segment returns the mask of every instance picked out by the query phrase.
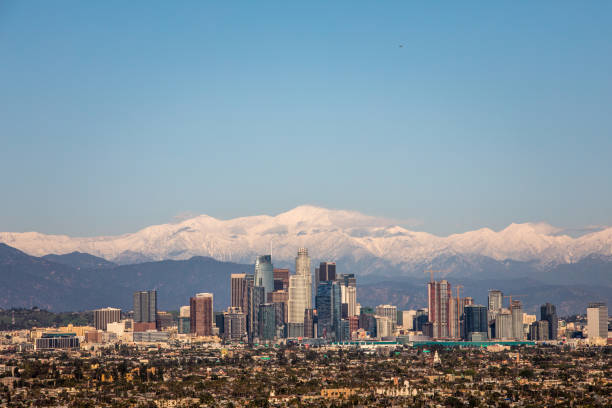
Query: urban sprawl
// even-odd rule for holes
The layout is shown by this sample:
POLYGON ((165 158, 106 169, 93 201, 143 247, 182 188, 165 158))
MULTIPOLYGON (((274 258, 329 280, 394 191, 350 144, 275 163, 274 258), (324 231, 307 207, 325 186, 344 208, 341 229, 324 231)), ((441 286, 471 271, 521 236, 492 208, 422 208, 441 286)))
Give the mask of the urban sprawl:
POLYGON ((363 306, 358 303, 355 274, 337 274, 335 262, 323 262, 312 271, 307 248, 298 249, 294 270, 274 268, 270 254, 256 257, 254 273, 230 275, 231 306, 224 312, 214 312, 214 293, 196 293, 174 313, 158 310, 157 290, 143 290, 133 294, 133 311, 126 312, 110 307, 93 310, 93 326, 72 325, 3 331, 0 340, 0 406, 114 406, 118 407, 275 406, 612 406, 612 352, 607 304, 592 299, 585 316, 563 319, 557 316, 555 305, 542 301, 539 315, 524 313, 520 294, 505 295, 501 290, 489 289, 487 305, 477 305, 471 297, 460 297, 462 285, 455 285, 455 293, 448 280, 435 280, 437 271, 429 270, 428 304, 418 310, 399 310, 393 305, 363 306))

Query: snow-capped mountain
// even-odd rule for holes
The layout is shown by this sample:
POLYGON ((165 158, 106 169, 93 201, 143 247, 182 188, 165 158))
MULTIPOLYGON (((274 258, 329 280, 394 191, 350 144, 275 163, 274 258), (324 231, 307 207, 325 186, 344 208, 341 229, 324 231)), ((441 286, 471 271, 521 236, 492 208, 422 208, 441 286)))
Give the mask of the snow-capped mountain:
POLYGON ((121 263, 133 262, 139 260, 187 259, 196 255, 209 256, 219 260, 251 264, 257 254, 272 252, 275 262, 289 264, 293 262, 298 247, 307 247, 313 260, 349 260, 353 265, 364 264, 363 272, 389 267, 406 270, 412 267, 425 265, 440 257, 485 257, 500 261, 512 260, 550 265, 575 262, 591 254, 612 255, 612 227, 575 238, 561 234, 559 230, 547 224, 513 224, 498 232, 485 228, 442 238, 428 233, 411 231, 384 219, 365 215, 354 211, 334 210, 305 205, 275 216, 262 215, 223 220, 203 215, 177 223, 152 226, 130 234, 87 238, 70 237, 65 235, 47 235, 35 232, 18 233, 0 232, 0 241, 32 255, 63 254, 75 251, 83 252, 121 263))

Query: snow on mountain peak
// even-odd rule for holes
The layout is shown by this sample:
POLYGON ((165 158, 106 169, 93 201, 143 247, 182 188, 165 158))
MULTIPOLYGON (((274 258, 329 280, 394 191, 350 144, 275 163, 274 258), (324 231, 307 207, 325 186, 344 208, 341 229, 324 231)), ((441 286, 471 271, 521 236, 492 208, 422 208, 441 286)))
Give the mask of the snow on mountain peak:
POLYGON ((513 224, 498 232, 487 228, 441 237, 424 232, 411 231, 386 218, 367 215, 354 211, 328 209, 312 205, 303 205, 275 216, 261 215, 222 220, 206 215, 201 215, 173 223, 150 226, 137 232, 118 236, 83 238, 35 233, 0 233, 0 241, 33 255, 60 254, 76 251, 88 253, 111 260, 121 256, 139 254, 148 259, 186 259, 196 255, 209 256, 220 260, 251 263, 257 254, 273 252, 274 259, 287 263, 292 262, 298 247, 308 247, 314 258, 331 260, 347 257, 357 260, 367 257, 380 259, 395 264, 428 262, 437 256, 447 254, 480 255, 502 260, 538 261, 547 263, 573 261, 593 253, 612 255, 612 227, 576 238, 560 234, 561 230, 546 223, 533 223, 513 224))

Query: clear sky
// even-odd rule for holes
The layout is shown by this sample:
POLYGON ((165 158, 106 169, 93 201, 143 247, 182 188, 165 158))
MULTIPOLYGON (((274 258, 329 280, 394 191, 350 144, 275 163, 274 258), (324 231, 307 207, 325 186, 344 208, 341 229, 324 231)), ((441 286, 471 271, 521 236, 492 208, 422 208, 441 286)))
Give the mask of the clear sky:
POLYGON ((186 213, 205 214, 221 218, 260 214, 275 214, 306 203, 405 220, 406 226, 443 235, 483 227, 500 229, 512 222, 543 221, 566 228, 612 224, 612 1, 439 2, 267 1, 0 1, 0 8, 0 231, 35 231, 87 236, 130 232, 186 213))

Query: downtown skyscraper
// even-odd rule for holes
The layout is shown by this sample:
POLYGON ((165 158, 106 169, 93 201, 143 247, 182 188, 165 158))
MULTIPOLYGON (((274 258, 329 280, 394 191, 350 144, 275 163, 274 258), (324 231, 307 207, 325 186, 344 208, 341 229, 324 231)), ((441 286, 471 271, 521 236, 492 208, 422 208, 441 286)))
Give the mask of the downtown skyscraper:
POLYGON ((301 325, 301 331, 303 335, 304 318, 306 309, 312 309, 312 279, 310 267, 310 260, 307 248, 299 248, 295 263, 296 274, 289 277, 288 324, 288 331, 293 334, 299 334, 301 325))
POLYGON ((451 290, 451 285, 447 280, 435 281, 431 280, 428 284, 428 296, 429 322, 432 323, 433 329, 433 338, 447 338, 451 337, 451 303, 452 299, 451 290))

